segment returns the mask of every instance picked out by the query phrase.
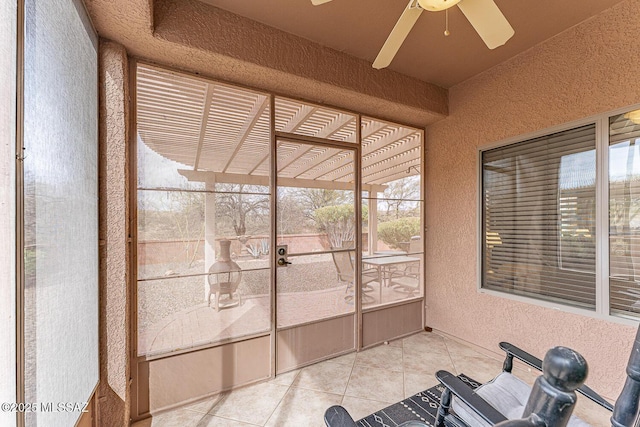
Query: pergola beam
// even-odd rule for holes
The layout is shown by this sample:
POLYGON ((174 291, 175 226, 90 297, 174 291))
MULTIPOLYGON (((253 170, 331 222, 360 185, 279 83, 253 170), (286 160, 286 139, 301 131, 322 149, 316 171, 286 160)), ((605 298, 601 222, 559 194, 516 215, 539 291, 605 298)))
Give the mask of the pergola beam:
POLYGON ((298 111, 286 126, 284 127, 283 132, 293 133, 301 126, 306 122, 307 118, 313 114, 317 109, 311 106, 302 104, 298 111))
MULTIPOLYGON (((331 167, 332 163, 328 163, 333 158, 338 156, 344 152, 331 148, 327 147, 324 152, 320 154, 310 162, 304 163, 300 163, 296 165, 295 171, 300 171, 293 177, 297 178, 302 175, 312 170, 323 163, 328 162, 325 167, 331 167)), ((307 176, 307 178, 314 179, 318 178, 320 176, 324 175, 323 171, 318 172, 313 176, 307 176)), ((344 158, 341 160, 334 161, 344 164, 344 158)))
POLYGON ((420 167, 420 159, 412 159, 397 165, 395 167, 386 169, 368 174, 363 173, 363 180, 373 183, 384 182, 390 182, 394 180, 415 175, 415 173, 408 173, 410 167, 415 166, 420 167), (372 179, 373 176, 378 175, 385 172, 391 172, 388 173, 372 179))
POLYGON ((194 170, 197 170, 199 165, 203 144, 208 123, 215 85, 213 84, 207 84, 205 99, 199 133, 195 159, 194 160, 194 170))
POLYGON ((287 157, 286 159, 281 162, 279 160, 277 163, 278 173, 282 172, 285 169, 290 165, 294 163, 303 156, 307 153, 312 150, 313 146, 309 145, 299 144, 287 157))
POLYGON ((387 124, 381 121, 369 121, 363 128, 361 134, 361 136, 362 140, 366 140, 369 137, 383 128, 387 126, 387 124))
POLYGON ((230 157, 222 171, 226 172, 229 167, 253 129, 264 111, 269 104, 269 98, 266 96, 258 96, 258 97, 247 117, 245 122, 235 138, 236 142, 234 151, 230 157))
POLYGON ((322 173, 309 178, 314 179, 320 179, 324 178, 326 180, 345 180, 349 181, 353 180, 354 167, 349 168, 348 163, 343 161, 341 164, 328 166, 335 166, 328 170, 322 171, 322 173), (348 173, 341 175, 337 178, 334 174, 341 172, 345 170, 350 170, 348 173), (351 177, 351 180, 346 178, 351 177))
POLYGON ((411 137, 409 138, 401 144, 395 144, 390 149, 386 149, 384 153, 374 152, 363 156, 362 161, 362 165, 363 169, 374 165, 385 160, 393 161, 394 159, 402 157, 403 154, 419 148, 422 146, 420 138, 416 134, 416 137, 411 137))
POLYGON ((363 138, 363 155, 368 155, 381 149, 413 133, 417 132, 416 130, 404 127, 399 127, 394 130, 389 134, 380 138, 369 141, 363 138))
POLYGON ((354 116, 340 113, 338 116, 318 132, 315 136, 322 138, 329 138, 351 122, 356 119, 354 116))
MULTIPOLYGON (((211 182, 236 184, 255 185, 268 187, 270 180, 268 176, 263 176, 223 173, 219 173, 207 171, 197 171, 182 169, 177 171, 191 182, 211 182)), ((355 190, 354 182, 344 182, 320 180, 277 177, 277 186, 300 188, 312 188, 342 190, 355 190)), ((383 192, 388 186, 377 184, 375 185, 363 185, 363 191, 379 192, 383 192)))

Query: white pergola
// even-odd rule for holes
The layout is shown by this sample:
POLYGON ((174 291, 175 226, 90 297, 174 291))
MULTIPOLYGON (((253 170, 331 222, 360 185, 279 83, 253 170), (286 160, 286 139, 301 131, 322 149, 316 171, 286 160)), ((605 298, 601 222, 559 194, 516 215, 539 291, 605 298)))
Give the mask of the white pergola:
MULTIPOLYGON (((140 138, 151 149, 162 156, 186 166, 178 171, 190 181, 203 182, 208 193, 205 202, 206 218, 215 218, 214 187, 216 182, 270 186, 272 133, 276 135, 277 157, 277 185, 292 187, 355 190, 354 151, 339 146, 348 143, 358 144, 357 114, 280 97, 274 99, 274 130, 271 125, 270 105, 271 99, 269 94, 216 82, 206 79, 139 64, 137 74, 137 127, 140 138), (336 141, 337 145, 315 145, 307 143, 317 139, 336 141), (308 142, 281 135, 294 135, 308 142)), ((366 117, 361 117, 361 189, 375 199, 386 187, 386 183, 421 173, 423 134, 421 130, 366 117)), ((205 268, 215 261, 214 221, 205 220, 205 268)), ((377 224, 376 203, 369 210, 369 224, 377 224)), ((375 227, 371 227, 370 241, 377 242, 375 227)))

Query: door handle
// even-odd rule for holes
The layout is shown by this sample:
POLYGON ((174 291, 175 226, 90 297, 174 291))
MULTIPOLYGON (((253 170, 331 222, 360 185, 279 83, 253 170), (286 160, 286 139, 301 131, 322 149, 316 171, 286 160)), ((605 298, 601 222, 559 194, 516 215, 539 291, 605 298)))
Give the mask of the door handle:
POLYGON ((290 264, 292 263, 288 261, 284 258, 279 258, 277 262, 278 265, 281 266, 285 266, 290 264))

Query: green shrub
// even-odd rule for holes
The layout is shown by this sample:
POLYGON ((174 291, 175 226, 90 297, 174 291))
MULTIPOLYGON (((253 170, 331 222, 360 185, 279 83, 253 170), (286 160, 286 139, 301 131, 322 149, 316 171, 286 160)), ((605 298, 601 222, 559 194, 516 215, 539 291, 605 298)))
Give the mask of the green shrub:
POLYGON ((420 235, 420 218, 414 217, 406 217, 378 224, 378 238, 392 248, 401 248, 400 243, 409 242, 412 236, 420 235))
MULTIPOLYGON (((319 229, 327 233, 329 241, 331 247, 341 247, 344 241, 355 242, 354 204, 346 204, 330 206, 319 208, 314 211, 314 218, 319 229)), ((368 215, 368 210, 366 206, 362 206, 361 213, 364 222, 368 215)))

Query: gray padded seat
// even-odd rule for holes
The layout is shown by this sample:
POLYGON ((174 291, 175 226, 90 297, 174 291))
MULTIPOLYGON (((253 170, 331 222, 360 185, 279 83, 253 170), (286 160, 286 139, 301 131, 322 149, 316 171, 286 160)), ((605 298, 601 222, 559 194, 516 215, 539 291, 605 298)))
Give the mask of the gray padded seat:
MULTIPOLYGON (((475 393, 509 419, 521 419, 531 391, 531 387, 523 381, 508 372, 503 372, 491 381, 477 388, 475 393)), ((475 427, 492 427, 466 404, 453 396, 451 408, 455 414, 469 425, 475 427)), ((572 414, 570 421, 567 425, 569 427, 591 427, 590 425, 572 414)))

